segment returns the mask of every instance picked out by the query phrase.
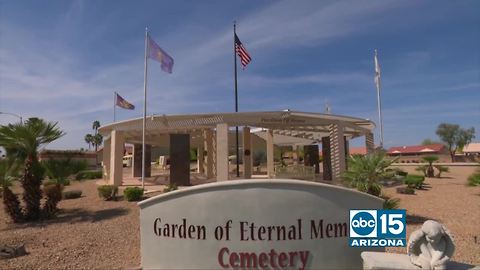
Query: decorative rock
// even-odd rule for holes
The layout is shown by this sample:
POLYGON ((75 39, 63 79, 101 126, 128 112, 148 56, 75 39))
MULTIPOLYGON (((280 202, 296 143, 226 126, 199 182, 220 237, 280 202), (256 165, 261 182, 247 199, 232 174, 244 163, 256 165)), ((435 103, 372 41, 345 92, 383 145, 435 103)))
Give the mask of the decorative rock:
POLYGON ((21 244, 21 245, 14 247, 4 246, 0 246, 0 259, 7 259, 25 255, 27 254, 24 244, 21 244))
POLYGON ((448 230, 441 224, 432 220, 428 220, 422 225, 421 229, 414 231, 410 236, 407 247, 407 253, 410 259, 413 264, 419 266, 423 269, 446 269, 447 262, 450 260, 454 253, 455 247, 453 242, 453 238, 448 230))

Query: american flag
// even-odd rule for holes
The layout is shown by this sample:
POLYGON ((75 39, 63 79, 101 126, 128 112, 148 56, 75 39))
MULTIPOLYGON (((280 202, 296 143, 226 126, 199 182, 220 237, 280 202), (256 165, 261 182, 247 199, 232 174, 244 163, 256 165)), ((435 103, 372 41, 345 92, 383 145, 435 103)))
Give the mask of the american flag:
POLYGON ((235 49, 237 54, 240 58, 243 70, 249 64, 251 60, 251 58, 245 47, 243 45, 236 34, 235 35, 235 49))

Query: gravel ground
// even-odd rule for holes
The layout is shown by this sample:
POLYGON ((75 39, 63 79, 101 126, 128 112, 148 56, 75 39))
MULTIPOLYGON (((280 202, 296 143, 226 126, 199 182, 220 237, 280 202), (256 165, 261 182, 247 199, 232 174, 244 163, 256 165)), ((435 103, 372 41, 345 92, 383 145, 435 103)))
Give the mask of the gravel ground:
MULTIPOLYGON (((384 189, 385 193, 393 197, 401 199, 399 208, 407 209, 407 240, 411 232, 420 228, 424 221, 430 219, 438 221, 446 226, 453 235, 456 248, 454 258, 455 261, 477 265, 480 265, 480 187, 470 187, 466 186, 468 176, 476 170, 472 167, 465 167, 450 167, 450 173, 442 174, 442 179, 434 178, 426 178, 425 182, 427 186, 425 190, 416 190, 416 195, 411 195, 397 194, 394 187, 384 189)), ((395 252, 406 253, 406 248, 392 248, 387 251, 395 252)), ((413 170, 415 167, 400 167, 410 173, 419 174, 413 170)))
POLYGON ((78 189, 84 191, 81 198, 69 200, 62 200, 58 206, 62 209, 57 219, 41 222, 16 225, 6 223, 7 218, 3 210, 3 203, 1 203, 0 220, 0 244, 13 245, 25 243, 29 255, 0 261, 0 269, 47 269, 58 268, 63 269, 96 268, 107 269, 131 267, 140 265, 139 238, 139 210, 135 202, 119 201, 104 201, 98 198, 95 181, 75 182, 70 186, 66 187, 66 190, 78 189))
MULTIPOLYGON (((109 269, 134 267, 140 265, 139 242, 139 209, 134 202, 119 201, 107 202, 97 197, 95 181, 86 181, 81 183, 75 182, 65 190, 81 189, 83 193, 82 198, 61 201, 59 206, 62 210, 57 219, 47 221, 17 225, 10 224, 3 210, 3 203, 0 203, 0 244, 13 245, 25 243, 29 255, 12 259, 0 261, 0 269, 64 269, 93 268, 109 269)), ((400 207, 407 209, 408 218, 407 235, 417 228, 427 219, 434 219, 444 223, 454 236, 457 248, 454 260, 472 264, 480 264, 480 196, 480 187, 465 187, 466 179, 473 169, 466 167, 455 167, 441 179, 426 179, 429 189, 417 191, 416 195, 395 194, 395 188, 385 188, 386 193, 401 199, 400 207)), ((404 248, 396 248, 388 251, 406 253, 404 248)), ((413 167, 406 170, 413 171, 413 167)))

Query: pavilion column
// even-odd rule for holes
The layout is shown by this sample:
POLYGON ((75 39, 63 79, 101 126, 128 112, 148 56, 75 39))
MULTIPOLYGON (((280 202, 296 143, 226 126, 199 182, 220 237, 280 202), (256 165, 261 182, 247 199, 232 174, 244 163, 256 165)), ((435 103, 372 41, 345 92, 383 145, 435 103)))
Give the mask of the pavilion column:
POLYGON ((213 155, 214 152, 213 147, 213 132, 211 129, 207 129, 203 131, 204 135, 204 145, 207 153, 206 160, 206 175, 207 179, 212 179, 214 176, 213 164, 214 160, 213 155))
POLYGON ((186 186, 190 185, 190 134, 170 134, 170 184, 175 184, 178 186, 186 186))
POLYGON ((204 161, 204 147, 205 146, 201 145, 197 147, 197 173, 202 174, 206 173, 205 172, 204 161))
POLYGON ((110 153, 110 171, 109 184, 112 185, 118 186, 122 184, 123 172, 123 166, 124 144, 124 137, 122 133, 116 130, 112 130, 111 135, 111 140, 110 145, 111 149, 110 153))
MULTIPOLYGON (((142 175, 142 144, 134 144, 132 156, 133 156, 132 161, 132 177, 141 177, 142 175)), ((145 177, 151 177, 151 145, 147 144, 145 146, 145 177)))
POLYGON ((267 164, 267 172, 268 178, 273 178, 274 176, 274 151, 273 134, 273 130, 269 129, 266 132, 266 136, 267 164))
POLYGON ((323 180, 326 181, 331 181, 332 179, 332 169, 331 154, 330 141, 330 137, 322 137, 322 155, 323 175, 323 180))
POLYGON ((253 165, 252 156, 252 146, 250 128, 248 127, 244 127, 243 130, 243 177, 246 179, 250 179, 252 175, 252 163, 253 165))
POLYGON ((109 137, 104 140, 103 155, 102 153, 103 163, 103 179, 105 180, 109 180, 110 178, 110 162, 111 156, 110 158, 111 152, 111 138, 109 137))
POLYGON ((228 148, 228 126, 225 122, 220 124, 217 124, 216 129, 216 169, 217 181, 224 181, 228 180, 229 176, 228 148))
POLYGON ((365 134, 365 144, 366 146, 367 154, 373 153, 374 151, 374 137, 373 133, 369 132, 365 134))
POLYGON ((345 141, 344 138, 344 127, 340 124, 333 124, 329 126, 330 134, 331 159, 332 169, 332 176, 333 180, 337 181, 341 180, 346 169, 345 141))

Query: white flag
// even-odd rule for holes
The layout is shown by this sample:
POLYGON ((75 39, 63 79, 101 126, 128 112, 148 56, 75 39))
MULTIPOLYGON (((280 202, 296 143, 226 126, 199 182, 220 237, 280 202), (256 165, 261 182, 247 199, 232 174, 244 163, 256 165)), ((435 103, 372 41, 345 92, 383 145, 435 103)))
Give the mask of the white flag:
POLYGON ((375 65, 375 76, 374 80, 378 91, 380 88, 380 76, 381 70, 380 72, 380 67, 377 54, 377 50, 375 49, 374 61, 375 65))

